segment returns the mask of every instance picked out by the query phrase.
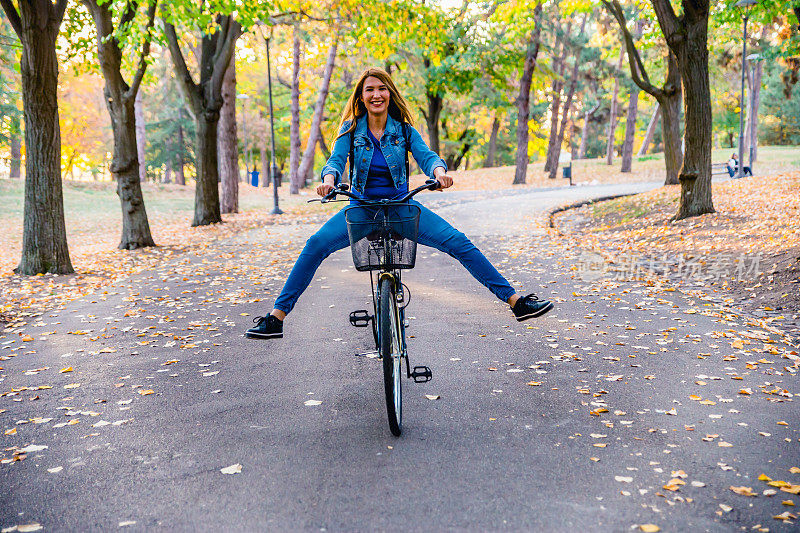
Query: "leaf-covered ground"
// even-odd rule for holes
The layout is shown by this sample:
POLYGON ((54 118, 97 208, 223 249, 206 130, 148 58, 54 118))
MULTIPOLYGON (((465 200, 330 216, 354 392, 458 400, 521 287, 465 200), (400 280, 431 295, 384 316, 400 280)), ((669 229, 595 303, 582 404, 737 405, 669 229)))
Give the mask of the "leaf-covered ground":
POLYGON ((721 302, 745 309, 768 320, 775 325, 797 336, 800 316, 800 172, 795 171, 769 176, 727 181, 713 185, 713 197, 716 213, 678 221, 670 220, 676 212, 680 191, 678 186, 666 187, 648 193, 601 202, 555 216, 555 224, 567 239, 572 239, 588 252, 577 268, 596 269, 596 275, 611 275, 621 278, 667 277, 682 288, 709 295, 721 302))

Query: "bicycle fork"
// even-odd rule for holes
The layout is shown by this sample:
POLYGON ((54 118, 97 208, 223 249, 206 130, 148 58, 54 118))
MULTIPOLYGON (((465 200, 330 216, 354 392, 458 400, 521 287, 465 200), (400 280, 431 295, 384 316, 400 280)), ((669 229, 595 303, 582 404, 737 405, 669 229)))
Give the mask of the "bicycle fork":
POLYGON ((398 305, 404 302, 405 296, 402 283, 400 282, 399 278, 389 273, 382 273, 378 280, 390 275, 391 277, 395 291, 395 300, 392 305, 395 315, 398 332, 398 339, 400 339, 400 353, 392 356, 398 356, 405 360, 406 373, 407 377, 412 379, 417 383, 423 383, 432 380, 432 372, 430 368, 426 366, 414 366, 413 371, 411 369, 407 348, 406 334, 405 330, 408 325, 405 316, 405 306, 398 305))

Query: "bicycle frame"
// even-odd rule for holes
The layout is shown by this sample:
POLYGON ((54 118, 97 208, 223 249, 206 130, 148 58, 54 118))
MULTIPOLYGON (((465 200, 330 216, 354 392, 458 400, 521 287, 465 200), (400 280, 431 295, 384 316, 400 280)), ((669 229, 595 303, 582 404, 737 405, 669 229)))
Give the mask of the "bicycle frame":
MULTIPOLYGON (((440 187, 438 181, 429 178, 425 184, 411 191, 398 200, 365 200, 349 191, 349 184, 340 184, 327 195, 320 200, 314 199, 308 202, 318 201, 325 203, 335 200, 337 195, 345 196, 359 201, 362 205, 372 207, 379 207, 383 209, 384 221, 388 220, 388 210, 394 204, 404 203, 423 190, 435 190, 440 187)), ((403 295, 403 299, 405 299, 400 269, 390 270, 370 271, 370 279, 373 302, 373 316, 378 316, 378 303, 379 299, 378 288, 382 279, 388 277, 392 279, 396 295, 403 295), (378 272, 376 284, 373 272, 378 272)), ((401 346, 399 356, 405 359, 407 377, 411 378, 412 374, 409 360, 407 356, 407 347, 405 331, 405 306, 399 306, 396 299, 392 304, 395 314, 401 346)), ((388 231, 382 236, 384 249, 389 250, 391 240, 388 231)), ((373 320, 374 339, 376 343, 376 348, 379 348, 379 341, 373 320)))

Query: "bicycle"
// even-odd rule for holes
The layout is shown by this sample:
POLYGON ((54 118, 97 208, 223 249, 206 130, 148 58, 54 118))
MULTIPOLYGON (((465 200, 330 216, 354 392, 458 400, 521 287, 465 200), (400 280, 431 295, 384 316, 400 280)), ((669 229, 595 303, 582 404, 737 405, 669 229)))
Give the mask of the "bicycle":
POLYGON ((382 361, 385 394, 388 420, 391 433, 396 437, 402 434, 402 375, 404 361, 406 377, 417 383, 423 383, 432 380, 432 370, 426 366, 414 366, 412 371, 408 356, 405 329, 408 325, 404 312, 410 301, 410 291, 402 282, 401 271, 415 266, 420 207, 406 202, 422 190, 436 190, 439 186, 438 181, 432 179, 398 199, 365 200, 349 191, 348 184, 341 184, 321 199, 309 200, 324 203, 335 201, 339 194, 359 201, 346 209, 345 215, 354 265, 357 271, 369 271, 373 304, 373 315, 366 310, 351 311, 349 318, 350 324, 356 327, 367 327, 371 325, 377 353, 382 361))

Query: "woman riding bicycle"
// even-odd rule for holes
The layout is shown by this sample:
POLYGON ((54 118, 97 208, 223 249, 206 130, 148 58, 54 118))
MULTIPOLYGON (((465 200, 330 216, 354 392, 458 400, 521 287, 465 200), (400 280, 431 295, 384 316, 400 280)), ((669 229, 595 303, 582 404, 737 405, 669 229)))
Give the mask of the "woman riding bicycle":
MULTIPOLYGON (((453 185, 453 178, 447 174, 446 163, 427 146, 413 125, 408 106, 387 72, 379 68, 369 68, 361 75, 344 109, 338 136, 331 155, 321 172, 323 183, 315 190, 321 197, 329 194, 339 182, 350 154, 353 171, 352 191, 365 199, 395 198, 408 192, 408 178, 405 164, 406 152, 411 152, 422 171, 439 182, 439 191, 453 185)), ((459 260, 472 275, 500 299, 508 303, 518 321, 540 316, 553 308, 552 302, 539 300, 535 295, 520 296, 468 238, 443 219, 414 200, 408 200, 420 207, 418 243, 435 248, 459 260)), ((283 320, 308 286, 321 262, 332 253, 349 246, 345 214, 346 206, 325 223, 306 243, 269 315, 255 318, 256 325, 244 334, 250 338, 279 338, 283 336, 283 320)))

